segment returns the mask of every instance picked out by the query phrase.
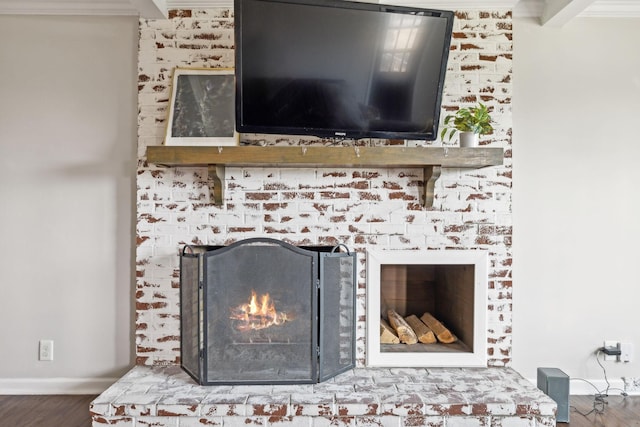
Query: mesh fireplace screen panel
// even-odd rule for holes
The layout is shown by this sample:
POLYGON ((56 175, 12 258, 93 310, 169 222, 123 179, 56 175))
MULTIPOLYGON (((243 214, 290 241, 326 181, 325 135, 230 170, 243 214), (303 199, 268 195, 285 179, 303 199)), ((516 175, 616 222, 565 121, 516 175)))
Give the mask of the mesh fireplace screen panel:
POLYGON ((200 378, 200 360, 199 356, 200 346, 200 341, 199 337, 201 329, 200 320, 199 279, 199 259, 197 255, 185 254, 181 257, 181 282, 180 293, 181 333, 181 359, 183 367, 193 378, 200 378))
POLYGON ((315 346, 317 331, 313 326, 317 315, 317 297, 316 288, 317 254, 290 246, 263 242, 251 242, 246 244, 234 245, 205 255, 204 294, 205 305, 204 322, 206 348, 204 356, 206 383, 262 383, 279 383, 312 382, 317 375, 317 363, 315 346))
POLYGON ((320 297, 320 361, 319 372, 320 382, 325 380, 349 369, 355 365, 355 296, 356 285, 355 280, 356 258, 355 254, 331 253, 333 254, 321 254, 320 259, 321 276, 320 297))

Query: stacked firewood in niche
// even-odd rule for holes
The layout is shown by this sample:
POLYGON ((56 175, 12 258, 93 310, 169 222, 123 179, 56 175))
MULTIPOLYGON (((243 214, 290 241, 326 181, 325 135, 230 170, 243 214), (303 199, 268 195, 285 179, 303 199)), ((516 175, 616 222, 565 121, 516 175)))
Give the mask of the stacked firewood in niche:
POLYGON ((457 337, 439 321, 428 312, 424 313, 419 319, 416 315, 411 315, 403 317, 393 310, 388 310, 387 313, 388 322, 383 319, 380 320, 380 342, 386 344, 393 344, 402 343, 411 345, 418 343, 430 344, 438 342, 448 344, 457 341, 457 337))

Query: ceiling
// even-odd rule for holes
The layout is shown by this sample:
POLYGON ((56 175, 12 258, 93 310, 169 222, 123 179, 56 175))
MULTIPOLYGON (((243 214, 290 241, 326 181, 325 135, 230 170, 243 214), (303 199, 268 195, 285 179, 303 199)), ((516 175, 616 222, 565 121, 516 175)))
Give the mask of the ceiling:
MULTIPOLYGON (((540 20, 541 26, 560 27, 577 17, 640 17, 640 0, 381 0, 380 3, 450 9, 513 9, 515 17, 533 17, 540 20)), ((233 0, 0 0, 0 14, 22 15, 26 14, 49 15, 132 15, 147 18, 162 18, 167 16, 167 11, 173 9, 201 9, 224 6, 228 7, 233 4, 233 0)))

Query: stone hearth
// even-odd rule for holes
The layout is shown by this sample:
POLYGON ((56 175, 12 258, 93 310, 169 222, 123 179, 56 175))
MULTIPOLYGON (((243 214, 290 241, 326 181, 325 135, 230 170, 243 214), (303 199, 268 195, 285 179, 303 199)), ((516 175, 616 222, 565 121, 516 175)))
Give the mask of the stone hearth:
POLYGON ((228 426, 353 426, 508 427, 555 427, 556 403, 510 368, 356 368, 321 384, 245 386, 200 386, 177 366, 159 367, 137 366, 90 404, 94 427, 109 425, 125 427, 153 426, 158 427, 228 426))

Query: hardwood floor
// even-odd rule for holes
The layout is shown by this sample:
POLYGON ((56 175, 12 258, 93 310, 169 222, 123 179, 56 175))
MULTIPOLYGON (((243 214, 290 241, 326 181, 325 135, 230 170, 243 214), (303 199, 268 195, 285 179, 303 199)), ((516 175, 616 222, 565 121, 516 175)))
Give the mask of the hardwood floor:
MULTIPOLYGON (((89 404, 96 396, 82 395, 66 395, 6 396, 0 395, 0 427, 91 427, 91 420, 89 414, 89 404)), ((570 423, 558 423, 557 427, 640 427, 640 396, 627 397, 611 396, 605 399, 606 403, 598 402, 594 407, 594 396, 571 396, 571 404, 570 423), (604 411, 600 413, 593 408, 604 411), (585 416, 576 411, 582 412, 585 416)))
POLYGON ((571 423, 557 423, 557 427, 640 427, 640 396, 625 397, 619 396, 610 396, 605 398, 604 401, 595 401, 594 396, 571 396, 570 399, 571 410, 569 419, 571 423))
POLYGON ((22 395, 18 396, 6 395, 0 395, 0 427, 91 427, 91 419, 89 413, 89 404, 97 396, 91 395, 22 395))

